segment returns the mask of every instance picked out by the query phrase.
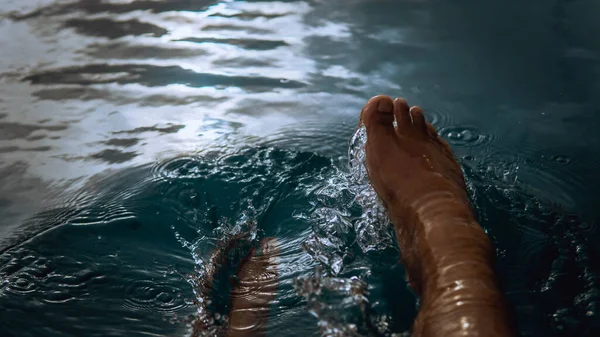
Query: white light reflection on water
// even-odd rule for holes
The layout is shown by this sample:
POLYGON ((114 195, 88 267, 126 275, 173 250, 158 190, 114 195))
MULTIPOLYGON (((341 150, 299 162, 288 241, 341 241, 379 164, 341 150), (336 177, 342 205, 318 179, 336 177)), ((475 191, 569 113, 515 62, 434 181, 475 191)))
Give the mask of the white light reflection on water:
MULTIPOLYGON (((316 60, 306 50, 309 39, 319 36, 335 39, 350 38, 347 24, 325 21, 315 25, 306 23, 305 18, 315 9, 305 2, 219 2, 201 11, 172 10, 162 11, 86 12, 85 3, 77 2, 73 5, 53 1, 24 4, 14 2, 1 8, 6 17, 19 17, 40 10, 46 14, 21 20, 4 20, 0 40, 7 52, 0 60, 0 66, 8 71, 0 75, 5 84, 0 89, 2 111, 8 112, 3 121, 40 129, 23 138, 9 139, 11 151, 3 152, 3 166, 23 163, 23 169, 13 178, 22 181, 35 179, 37 185, 31 193, 21 190, 14 195, 20 202, 41 209, 52 204, 46 197, 50 185, 61 184, 66 191, 74 179, 83 179, 98 174, 216 147, 245 146, 268 139, 286 137, 279 131, 291 126, 297 130, 302 121, 330 111, 339 115, 351 110, 338 110, 331 107, 317 108, 323 100, 332 100, 335 95, 324 93, 312 83, 315 76, 320 77, 316 60), (38 79, 33 87, 27 80, 31 75, 38 79), (96 27, 98 20, 107 20, 103 27, 96 27)), ((15 206, 14 212, 22 219, 27 212, 15 206)), ((353 107, 363 100, 348 96, 353 107)))

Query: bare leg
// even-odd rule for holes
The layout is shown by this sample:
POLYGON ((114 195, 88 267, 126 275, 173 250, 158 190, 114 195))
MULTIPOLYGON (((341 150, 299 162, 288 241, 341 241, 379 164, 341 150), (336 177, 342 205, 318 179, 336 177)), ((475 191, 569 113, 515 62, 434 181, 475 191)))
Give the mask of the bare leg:
POLYGON ((413 327, 413 336, 477 336, 496 337, 513 335, 503 295, 499 289, 493 268, 495 254, 489 239, 480 225, 476 221, 469 203, 462 171, 449 146, 425 120, 421 109, 417 107, 409 108, 406 101, 385 96, 376 96, 367 103, 360 116, 367 130, 367 141, 366 145, 367 167, 372 185, 387 208, 395 229, 409 283, 421 299, 419 312, 413 327), (392 126, 395 118, 397 122, 397 127, 392 126))

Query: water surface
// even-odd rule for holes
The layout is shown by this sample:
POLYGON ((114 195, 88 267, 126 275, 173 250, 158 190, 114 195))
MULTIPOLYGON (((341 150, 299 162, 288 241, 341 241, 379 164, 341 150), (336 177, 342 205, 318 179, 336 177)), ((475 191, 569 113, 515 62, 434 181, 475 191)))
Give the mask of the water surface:
MULTIPOLYGON (((598 187, 599 64, 600 5, 592 0, 500 1, 335 0, 331 1, 50 1, 15 1, 0 4, 0 215, 0 330, 3 336, 169 336, 189 334, 190 323, 201 309, 197 287, 211 252, 240 232, 248 242, 238 248, 241 256, 262 237, 275 236, 281 242, 280 288, 271 311, 268 330, 272 336, 332 335, 337 336, 406 334, 416 313, 414 296, 406 288, 390 228, 367 187, 357 162, 348 167, 348 149, 361 107, 370 96, 382 93, 403 97, 425 109, 428 118, 451 145, 463 164, 478 215, 498 248, 499 272, 522 336, 593 336, 598 330, 598 187)), ((214 290, 210 311, 226 313, 228 304, 226 291, 214 290)), ((354 142, 351 159, 360 153, 354 142)))

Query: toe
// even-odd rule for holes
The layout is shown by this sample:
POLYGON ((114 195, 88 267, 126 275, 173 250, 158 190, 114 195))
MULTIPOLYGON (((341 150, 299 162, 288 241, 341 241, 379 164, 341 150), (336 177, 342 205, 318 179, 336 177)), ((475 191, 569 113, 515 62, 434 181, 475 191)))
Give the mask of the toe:
POLYGON ((430 138, 438 142, 439 145, 448 153, 453 155, 453 152, 449 144, 441 137, 440 137, 435 128, 432 124, 428 123, 426 123, 427 133, 429 134, 430 138))
POLYGON ((370 130, 380 130, 376 132, 387 131, 385 132, 393 131, 393 121, 394 117, 393 112, 393 108, 394 104, 392 99, 388 96, 382 95, 373 97, 369 100, 363 109, 361 115, 361 119, 367 129, 367 132, 370 133, 370 130))
POLYGON ((406 100, 397 97, 394 101, 394 113, 397 123, 397 130, 399 134, 404 135, 411 133, 413 129, 409 112, 409 106, 406 100))
POLYGON ((438 136, 436 129, 430 123, 426 123, 427 127, 428 134, 433 138, 436 139, 438 136))
POLYGON ((438 136, 438 140, 443 149, 452 157, 454 158, 455 157, 453 151, 451 147, 442 137, 438 136))
POLYGON ((427 123, 424 116, 422 109, 417 106, 415 106, 410 109, 410 114, 412 122, 413 127, 415 131, 421 134, 426 134, 427 132, 427 123))
POLYGON ((440 137, 437 131, 433 125, 427 122, 426 125, 427 132, 430 138, 435 141, 443 145, 444 140, 440 137))

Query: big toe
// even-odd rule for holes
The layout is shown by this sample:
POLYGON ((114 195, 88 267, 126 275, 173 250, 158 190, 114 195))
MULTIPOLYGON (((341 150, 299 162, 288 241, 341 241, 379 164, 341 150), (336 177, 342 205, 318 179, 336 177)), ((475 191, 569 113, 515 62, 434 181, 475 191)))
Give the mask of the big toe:
POLYGON ((393 100, 388 96, 382 95, 378 95, 369 100, 364 107, 361 113, 361 120, 367 129, 368 130, 373 127, 382 127, 393 130, 393 122, 394 118, 393 111, 393 100))

